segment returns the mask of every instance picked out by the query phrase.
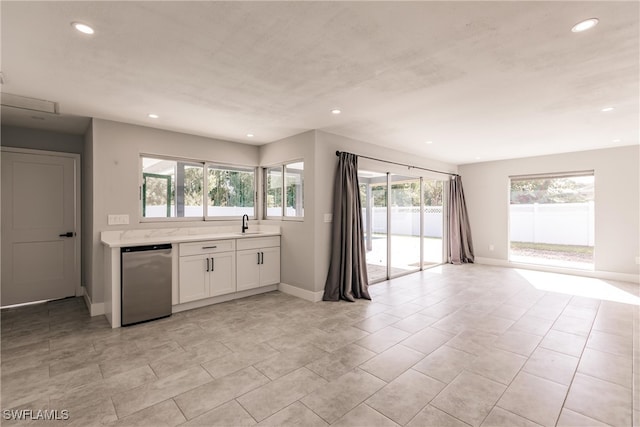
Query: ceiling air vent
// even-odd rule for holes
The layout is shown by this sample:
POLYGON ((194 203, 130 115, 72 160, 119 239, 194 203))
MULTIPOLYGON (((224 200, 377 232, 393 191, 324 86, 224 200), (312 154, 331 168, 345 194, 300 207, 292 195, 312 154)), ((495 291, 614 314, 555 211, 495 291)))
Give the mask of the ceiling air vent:
POLYGON ((39 112, 54 114, 59 114, 58 103, 51 101, 43 100, 5 93, 0 94, 1 105, 8 107, 39 112))

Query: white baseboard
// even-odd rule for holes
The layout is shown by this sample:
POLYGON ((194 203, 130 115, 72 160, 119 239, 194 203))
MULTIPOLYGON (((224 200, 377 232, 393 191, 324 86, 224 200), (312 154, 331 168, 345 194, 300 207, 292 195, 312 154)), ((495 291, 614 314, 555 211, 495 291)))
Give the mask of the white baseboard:
POLYGON ((90 313, 90 316, 93 317, 100 315, 104 315, 105 313, 105 308, 104 303, 92 303, 90 297, 86 291, 83 286, 84 293, 83 291, 83 294, 85 303, 90 313))
POLYGON ((219 296, 193 301, 172 306, 172 313, 176 313, 197 308, 199 308, 214 304, 233 300, 263 293, 274 291, 278 289, 278 285, 273 284, 268 286, 252 289, 237 292, 219 296))
POLYGON ((278 284, 278 290, 284 293, 303 299, 308 301, 315 302, 321 301, 324 293, 325 292, 321 291, 315 292, 303 289, 298 287, 283 283, 278 284))
POLYGON ((537 265, 516 263, 500 259, 479 257, 475 257, 475 263, 480 264, 522 269, 529 270, 549 272, 601 279, 620 281, 635 283, 640 283, 640 275, 602 271, 595 271, 572 269, 537 265))

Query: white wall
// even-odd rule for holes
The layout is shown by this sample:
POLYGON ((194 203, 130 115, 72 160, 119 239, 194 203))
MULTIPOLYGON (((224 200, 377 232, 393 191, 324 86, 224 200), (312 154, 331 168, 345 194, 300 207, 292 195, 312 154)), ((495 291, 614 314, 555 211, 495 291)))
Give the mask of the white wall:
POLYGON ((89 292, 94 303, 104 302, 103 285, 104 278, 103 247, 99 239, 101 231, 148 228, 164 228, 180 226, 191 227, 235 224, 236 221, 213 222, 209 221, 162 222, 140 223, 139 180, 139 154, 152 154, 248 166, 258 166, 259 147, 132 125, 98 119, 94 119, 92 132, 93 190, 93 246, 91 279, 89 292), (107 219, 108 214, 129 214, 130 225, 108 226, 107 219))
POLYGON ((475 253, 477 257, 504 262, 508 261, 509 201, 509 176, 561 172, 595 170, 595 252, 594 259, 596 271, 638 275, 640 267, 635 264, 635 257, 640 256, 640 146, 629 146, 615 148, 501 161, 463 165, 458 168, 462 177, 470 220, 475 253), (489 251, 489 245, 494 245, 494 251, 489 251))
POLYGON ((316 255, 314 246, 315 234, 314 224, 317 218, 315 211, 315 194, 319 185, 324 185, 317 180, 315 162, 315 131, 309 131, 304 133, 280 140, 260 147, 260 166, 267 166, 277 165, 296 160, 304 160, 304 211, 305 215, 303 219, 264 220, 260 223, 280 225, 282 231, 281 242, 281 282, 293 286, 309 291, 314 291, 314 259, 316 255))

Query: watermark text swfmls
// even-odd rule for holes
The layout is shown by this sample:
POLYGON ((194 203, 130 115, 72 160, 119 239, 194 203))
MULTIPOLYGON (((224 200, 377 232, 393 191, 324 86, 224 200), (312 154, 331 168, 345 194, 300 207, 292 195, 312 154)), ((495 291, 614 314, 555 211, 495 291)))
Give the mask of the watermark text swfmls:
POLYGON ((61 410, 47 410, 20 409, 18 410, 15 409, 11 410, 2 410, 2 416, 4 420, 46 420, 50 421, 67 420, 69 419, 69 411, 65 409, 61 410))

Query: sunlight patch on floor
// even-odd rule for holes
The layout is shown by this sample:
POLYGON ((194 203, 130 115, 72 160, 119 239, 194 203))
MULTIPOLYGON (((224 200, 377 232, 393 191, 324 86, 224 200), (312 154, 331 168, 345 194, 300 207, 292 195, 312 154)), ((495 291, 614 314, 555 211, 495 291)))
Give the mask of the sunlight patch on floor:
POLYGON ((518 269, 514 270, 519 274, 537 289, 544 291, 562 293, 571 295, 604 300, 635 305, 640 305, 640 297, 631 293, 621 289, 612 284, 600 279, 546 272, 518 269))

